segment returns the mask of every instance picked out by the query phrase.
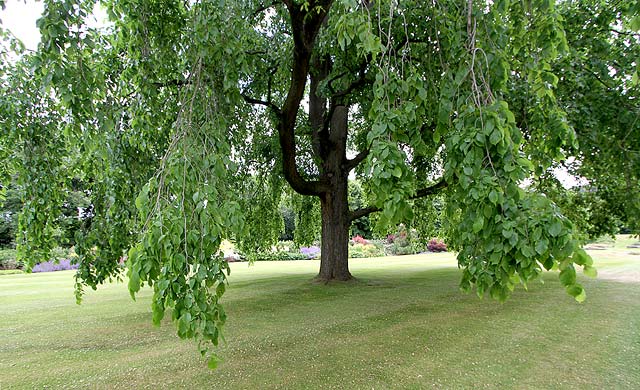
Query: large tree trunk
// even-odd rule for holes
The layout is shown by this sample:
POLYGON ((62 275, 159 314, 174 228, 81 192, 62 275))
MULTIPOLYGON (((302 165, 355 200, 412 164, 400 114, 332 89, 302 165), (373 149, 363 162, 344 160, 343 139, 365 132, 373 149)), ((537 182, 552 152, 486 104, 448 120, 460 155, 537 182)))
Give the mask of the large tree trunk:
POLYGON ((348 111, 348 107, 340 105, 335 108, 332 114, 328 148, 326 148, 323 169, 325 178, 329 181, 331 190, 320 194, 322 221, 321 264, 318 279, 324 281, 337 280, 344 281, 352 279, 348 266, 348 246, 350 219, 348 200, 348 169, 346 165, 346 146, 348 111))
POLYGON ((347 193, 347 177, 339 179, 334 192, 323 194, 321 198, 322 226, 321 249, 321 259, 320 270, 317 279, 326 282, 333 280, 345 281, 352 279, 348 265, 348 250, 349 230, 350 226, 347 193))

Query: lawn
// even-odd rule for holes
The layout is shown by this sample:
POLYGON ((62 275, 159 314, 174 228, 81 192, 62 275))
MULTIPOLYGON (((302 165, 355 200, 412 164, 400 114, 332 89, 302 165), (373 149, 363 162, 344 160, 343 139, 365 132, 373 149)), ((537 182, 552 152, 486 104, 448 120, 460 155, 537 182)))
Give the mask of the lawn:
POLYGON ((318 261, 260 262, 249 268, 246 263, 234 263, 225 301, 229 317, 226 329, 226 344, 217 350, 224 360, 217 371, 208 371, 193 342, 178 340, 173 325, 167 321, 159 328, 151 326, 149 290, 144 290, 133 303, 123 283, 113 283, 87 295, 84 304, 76 306, 72 292, 73 271, 23 275, 0 275, 0 388, 167 388, 264 389, 269 388, 398 389, 441 388, 550 389, 636 389, 640 381, 640 255, 631 254, 622 241, 605 250, 591 251, 601 274, 597 280, 582 278, 588 294, 586 303, 579 304, 563 292, 555 274, 545 274, 544 282, 531 285, 527 293, 520 287, 505 304, 458 292, 459 275, 452 253, 351 260, 351 269, 361 282, 347 285, 319 285, 309 282, 318 269, 318 261))

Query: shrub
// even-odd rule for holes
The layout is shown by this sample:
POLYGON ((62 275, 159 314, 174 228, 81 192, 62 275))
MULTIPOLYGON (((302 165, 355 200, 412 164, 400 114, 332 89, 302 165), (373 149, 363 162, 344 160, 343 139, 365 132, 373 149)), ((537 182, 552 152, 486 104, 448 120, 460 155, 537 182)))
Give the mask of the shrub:
POLYGON ((349 257, 354 258, 360 258, 381 257, 385 255, 383 246, 379 244, 377 245, 372 243, 364 244, 354 243, 352 242, 349 247, 349 257))
POLYGON ((66 260, 70 260, 76 258, 77 258, 77 256, 73 247, 70 248, 56 247, 51 250, 50 256, 51 260, 55 261, 66 260))
POLYGON ((445 252, 447 251, 447 247, 445 243, 441 240, 437 238, 432 238, 427 244, 427 249, 431 252, 445 252))
POLYGON ((0 251, 0 270, 7 270, 22 269, 22 264, 16 261, 16 251, 12 249, 5 249, 0 251))
POLYGON ((229 263, 242 261, 242 259, 239 255, 235 254, 231 254, 224 257, 225 261, 226 261, 229 263))
POLYGON ((401 224, 398 229, 397 234, 390 234, 387 238, 387 244, 391 244, 386 247, 388 254, 395 255, 406 255, 419 253, 424 251, 424 246, 420 242, 416 229, 407 230, 405 226, 401 224))
POLYGON ((320 247, 316 246, 311 246, 309 247, 301 247, 299 252, 307 257, 305 258, 312 259, 316 258, 320 256, 321 251, 320 247))
POLYGON ((352 238, 352 242, 355 244, 360 244, 365 245, 369 244, 369 241, 359 235, 357 235, 352 238))
POLYGON ((33 273, 58 271, 76 269, 78 268, 78 264, 71 264, 71 260, 67 259, 62 259, 58 261, 52 261, 52 260, 45 262, 37 264, 31 269, 33 273))
POLYGON ((275 251, 271 252, 260 252, 251 256, 257 261, 283 261, 302 260, 306 260, 308 259, 307 255, 300 253, 281 251, 275 251))

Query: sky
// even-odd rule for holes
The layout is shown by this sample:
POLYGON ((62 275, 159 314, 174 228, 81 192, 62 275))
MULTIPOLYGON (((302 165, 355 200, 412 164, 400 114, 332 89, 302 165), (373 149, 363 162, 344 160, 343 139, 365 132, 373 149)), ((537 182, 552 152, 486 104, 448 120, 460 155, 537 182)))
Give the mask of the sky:
MULTIPOLYGON (((42 1, 26 0, 7 0, 5 9, 0 11, 0 19, 4 28, 9 30, 24 43, 27 49, 35 50, 40 40, 40 34, 36 24, 37 19, 40 17, 44 9, 44 5, 42 1)), ((93 17, 90 18, 89 23, 90 27, 99 27, 107 24, 107 19, 105 11, 98 5, 94 10, 93 17)))
POLYGON ((36 21, 43 12, 44 6, 43 2, 36 2, 32 0, 23 1, 15 0, 7 0, 5 9, 0 11, 0 20, 2 20, 2 26, 10 31, 25 44, 28 49, 35 50, 40 40, 40 33, 36 26, 36 21))

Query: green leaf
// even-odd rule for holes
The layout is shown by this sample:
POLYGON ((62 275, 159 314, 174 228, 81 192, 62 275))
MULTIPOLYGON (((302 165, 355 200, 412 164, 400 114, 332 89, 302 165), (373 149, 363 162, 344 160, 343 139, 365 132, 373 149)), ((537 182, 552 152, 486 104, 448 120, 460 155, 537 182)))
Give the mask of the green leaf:
POLYGON ((497 144, 501 141, 502 137, 502 134, 498 128, 494 129, 490 136, 489 140, 492 145, 496 145, 497 144))
POLYGON ((489 199, 493 204, 497 204, 498 198, 498 193, 494 190, 492 190, 489 194, 489 199))
POLYGON ((536 241, 535 249, 538 254, 541 255, 547 251, 548 247, 548 241, 544 239, 543 239, 536 241))
POLYGON ((576 283, 576 273, 575 269, 572 265, 568 265, 565 269, 561 271, 559 276, 561 283, 565 286, 570 286, 576 283))
POLYGON ((630 22, 629 25, 632 30, 636 31, 640 31, 640 15, 636 15, 638 16, 633 17, 630 22))
POLYGON ((221 360, 218 356, 214 355, 212 355, 209 359, 207 365, 209 369, 213 370, 217 369, 218 365, 221 361, 221 360))
POLYGON ((138 271, 133 269, 130 271, 128 287, 131 296, 135 301, 135 293, 137 293, 140 289, 140 279, 138 271))
POLYGON ((216 288, 216 294, 219 298, 220 297, 225 293, 226 287, 224 283, 219 283, 217 287, 216 288))
POLYGON ((573 260, 576 264, 581 265, 585 265, 589 266, 593 265, 593 260, 589 254, 583 249, 581 248, 577 248, 579 249, 576 249, 573 256, 573 260))
POLYGON ((586 299, 586 292, 585 292, 583 287, 579 284, 574 284, 567 287, 566 290, 568 294, 574 297, 576 301, 581 303, 582 302, 586 299))
POLYGON ((590 266, 586 265, 583 269, 583 273, 587 276, 592 278, 596 278, 597 276, 597 271, 595 267, 590 266))
POLYGON ((476 218, 472 228, 474 233, 477 233, 482 230, 482 229, 484 225, 484 219, 481 215, 480 217, 476 218))
POLYGON ((552 237, 556 237, 561 233, 562 229, 562 223, 558 220, 554 220, 550 226, 548 228, 548 232, 552 237))
POLYGON ((181 337, 185 337, 190 328, 191 318, 191 314, 188 312, 186 312, 179 318, 178 323, 179 335, 181 335, 181 337))

